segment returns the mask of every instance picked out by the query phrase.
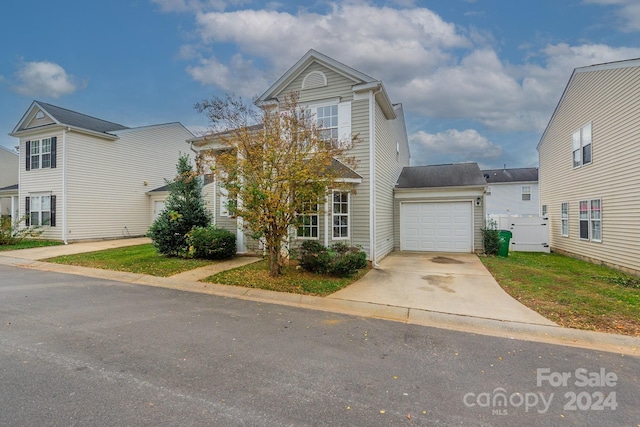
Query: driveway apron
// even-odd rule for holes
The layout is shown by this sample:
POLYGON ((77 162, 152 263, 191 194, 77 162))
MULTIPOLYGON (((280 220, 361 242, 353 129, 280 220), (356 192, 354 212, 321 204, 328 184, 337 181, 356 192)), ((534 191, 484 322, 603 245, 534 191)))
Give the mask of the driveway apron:
POLYGON ((455 253, 421 253, 393 252, 381 261, 379 268, 373 269, 357 282, 329 296, 329 298, 365 302, 425 310, 443 313, 506 321, 545 325, 556 324, 518 302, 503 290, 475 254, 455 253))

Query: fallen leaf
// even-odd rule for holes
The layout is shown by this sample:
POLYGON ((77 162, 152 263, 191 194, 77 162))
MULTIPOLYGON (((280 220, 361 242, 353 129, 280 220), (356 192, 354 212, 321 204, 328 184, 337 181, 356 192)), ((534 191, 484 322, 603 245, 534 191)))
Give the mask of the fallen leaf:
POLYGON ((411 415, 409 412, 407 415, 407 419, 410 420, 411 420, 411 415))
POLYGON ((380 410, 380 414, 383 414, 387 411, 384 410, 380 410))

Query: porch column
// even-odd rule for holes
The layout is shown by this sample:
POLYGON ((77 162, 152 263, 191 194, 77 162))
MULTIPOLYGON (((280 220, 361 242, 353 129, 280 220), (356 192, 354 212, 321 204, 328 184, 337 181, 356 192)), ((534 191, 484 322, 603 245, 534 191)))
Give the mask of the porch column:
POLYGON ((18 210, 17 196, 11 196, 11 206, 10 217, 11 223, 14 227, 17 226, 18 216, 17 208, 18 210))

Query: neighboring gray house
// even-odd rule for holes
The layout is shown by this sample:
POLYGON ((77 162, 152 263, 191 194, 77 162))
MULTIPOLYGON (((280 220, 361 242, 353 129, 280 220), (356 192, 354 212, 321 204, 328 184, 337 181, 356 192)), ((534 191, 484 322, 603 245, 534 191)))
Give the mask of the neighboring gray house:
POLYGON ((501 216, 537 216, 541 214, 539 200, 538 168, 514 168, 508 169, 504 168, 502 169, 487 169, 481 171, 487 182, 486 199, 486 213, 487 217, 495 218, 501 216))
POLYGON ((42 238, 65 241, 111 238, 145 235, 151 223, 149 190, 163 185, 165 178, 172 176, 180 153, 189 150, 184 141, 194 137, 180 122, 131 128, 42 102, 34 101, 11 133, 20 140, 19 161, 19 212, 28 218, 29 225, 44 225, 42 238))
POLYGON ((0 145, 0 215, 4 216, 7 215, 15 219, 17 208, 17 198, 18 170, 18 154, 0 145))
POLYGON ((573 72, 558 104, 538 144, 541 208, 547 212, 550 222, 550 243, 552 250, 576 256, 640 274, 640 137, 640 112, 638 108, 640 91, 640 58, 577 68, 573 72))

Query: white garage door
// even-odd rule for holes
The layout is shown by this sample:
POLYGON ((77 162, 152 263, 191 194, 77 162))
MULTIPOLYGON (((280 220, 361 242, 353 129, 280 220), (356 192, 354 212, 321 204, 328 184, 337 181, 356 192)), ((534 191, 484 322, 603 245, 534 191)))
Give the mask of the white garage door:
POLYGON ((466 252, 472 252, 472 206, 470 202, 421 202, 417 203, 402 203, 400 219, 401 235, 401 250, 406 251, 466 252))

